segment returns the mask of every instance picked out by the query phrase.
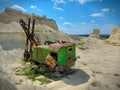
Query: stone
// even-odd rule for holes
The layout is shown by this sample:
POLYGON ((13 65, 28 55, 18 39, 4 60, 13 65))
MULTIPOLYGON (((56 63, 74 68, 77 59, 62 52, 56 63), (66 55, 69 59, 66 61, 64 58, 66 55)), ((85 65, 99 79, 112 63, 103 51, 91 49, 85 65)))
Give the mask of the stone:
POLYGON ((98 29, 94 29, 93 31, 89 36, 89 37, 100 38, 100 30, 98 29))
POLYGON ((108 40, 110 42, 115 43, 120 45, 120 27, 115 27, 117 28, 113 28, 113 29, 110 36, 108 40))

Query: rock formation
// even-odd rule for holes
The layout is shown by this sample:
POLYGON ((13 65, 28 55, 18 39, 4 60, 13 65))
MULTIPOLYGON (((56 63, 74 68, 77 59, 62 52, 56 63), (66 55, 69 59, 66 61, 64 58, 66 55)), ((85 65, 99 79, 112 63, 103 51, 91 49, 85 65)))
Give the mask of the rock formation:
POLYGON ((89 37, 100 38, 100 30, 98 29, 94 29, 93 31, 89 36, 89 37))
POLYGON ((120 44, 120 27, 115 27, 117 28, 113 28, 112 32, 108 40, 108 41, 113 43, 120 44))
MULTIPOLYGON (((58 30, 58 27, 56 23, 53 19, 48 19, 44 16, 36 16, 33 14, 21 13, 23 12, 19 11, 9 8, 6 8, 3 13, 0 13, 0 22, 3 23, 8 24, 12 22, 17 22, 18 23, 20 19, 24 19, 24 21, 27 21, 29 17, 30 18, 32 19, 35 18, 36 20, 36 25, 39 24, 45 25, 50 27, 54 29, 54 30, 58 30)), ((44 29, 46 29, 45 26, 44 29)))
POLYGON ((29 17, 32 21, 34 17, 36 21, 35 24, 35 34, 38 36, 39 40, 43 45, 44 41, 48 40, 55 41, 71 41, 71 38, 67 35, 63 33, 58 30, 58 27, 56 23, 53 19, 49 19, 44 16, 37 16, 33 14, 28 14, 20 12, 22 11, 13 10, 15 9, 6 8, 4 12, 2 13, 0 13, 0 44, 4 50, 11 50, 15 48, 15 49, 20 48, 22 48, 23 50, 25 43, 25 39, 26 37, 24 32, 22 28, 19 23, 19 20, 22 19, 27 23, 29 17))

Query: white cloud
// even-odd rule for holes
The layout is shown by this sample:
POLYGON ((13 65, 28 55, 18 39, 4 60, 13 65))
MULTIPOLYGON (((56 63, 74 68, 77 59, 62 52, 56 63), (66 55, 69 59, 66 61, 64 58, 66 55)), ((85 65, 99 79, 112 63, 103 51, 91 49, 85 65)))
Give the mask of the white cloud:
POLYGON ((36 7, 32 5, 29 7, 33 9, 36 7))
POLYGON ((66 3, 65 0, 52 0, 53 4, 54 2, 53 8, 57 10, 62 11, 65 9, 58 7, 58 4, 65 4, 66 3))
POLYGON ((61 11, 63 11, 65 9, 55 6, 52 7, 55 9, 61 11))
POLYGON ((77 1, 81 4, 87 3, 88 2, 92 2, 96 0, 75 0, 77 1))
POLYGON ((64 3, 66 2, 63 0, 52 0, 53 2, 57 4, 64 3))
POLYGON ((103 2, 103 0, 100 0, 100 2, 103 2))
POLYGON ((73 0, 68 0, 71 1, 75 1, 73 0))
POLYGON ((96 17, 103 17, 104 16, 103 13, 93 13, 89 16, 96 17))
POLYGON ((80 17, 82 18, 85 17, 81 15, 80 17))
POLYGON ((111 9, 107 8, 103 8, 101 11, 103 12, 97 13, 93 13, 89 16, 96 17, 104 17, 105 12, 107 12, 111 9))
POLYGON ((107 12, 111 9, 107 8, 103 8, 102 10, 103 12, 107 12))
POLYGON ((21 10, 22 11, 26 11, 24 8, 16 4, 15 4, 11 7, 14 9, 21 10))
POLYGON ((59 17, 59 19, 65 19, 63 17, 59 17))
POLYGON ((87 23, 83 22, 80 24, 84 25, 87 23))
POLYGON ((94 23, 96 21, 92 20, 91 19, 91 23, 94 23))
POLYGON ((81 4, 85 4, 86 3, 96 1, 94 0, 68 0, 71 1, 79 2, 81 4))
POLYGON ((69 22, 64 22, 63 25, 68 25, 73 26, 73 24, 69 22))
POLYGON ((95 23, 89 23, 84 22, 80 23, 71 23, 75 25, 75 27, 69 26, 71 27, 61 26, 60 29, 61 30, 66 33, 71 34, 88 34, 92 33, 94 28, 96 28, 100 29, 100 33, 103 34, 110 34, 112 30, 113 27, 116 27, 116 25, 112 24, 107 24, 103 23, 99 24, 95 23))
POLYGON ((31 5, 30 8, 32 9, 36 9, 37 11, 41 11, 40 10, 37 6, 33 5, 31 5))

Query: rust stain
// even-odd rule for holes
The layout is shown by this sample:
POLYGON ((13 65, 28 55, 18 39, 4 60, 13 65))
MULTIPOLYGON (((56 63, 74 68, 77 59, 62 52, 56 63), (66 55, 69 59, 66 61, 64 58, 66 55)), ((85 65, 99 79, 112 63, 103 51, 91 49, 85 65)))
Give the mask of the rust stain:
POLYGON ((50 45, 49 47, 52 48, 52 51, 55 52, 55 50, 60 48, 70 46, 74 45, 74 43, 68 43, 70 42, 66 43, 55 43, 50 45))

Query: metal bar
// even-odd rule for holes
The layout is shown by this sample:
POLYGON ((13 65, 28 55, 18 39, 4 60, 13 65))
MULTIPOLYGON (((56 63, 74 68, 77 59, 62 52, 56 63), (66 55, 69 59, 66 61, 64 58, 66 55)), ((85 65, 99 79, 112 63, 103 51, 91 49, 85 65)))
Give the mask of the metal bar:
POLYGON ((27 29, 28 33, 27 31, 28 34, 27 39, 26 37, 27 41, 26 39, 26 45, 28 48, 28 43, 30 31, 30 17, 28 20, 28 31, 27 29))
MULTIPOLYGON (((35 19, 33 19, 32 26, 32 31, 30 35, 32 36, 30 36, 32 40, 33 38, 34 43, 37 43, 36 42, 34 39, 34 29, 35 23, 35 19)), ((33 44, 31 41, 30 43, 30 54, 32 52, 32 48, 33 44)))
POLYGON ((31 21, 29 17, 28 22, 28 33, 30 33, 30 23, 31 21))
POLYGON ((35 23, 35 19, 33 19, 32 28, 32 34, 34 34, 34 29, 35 23))

